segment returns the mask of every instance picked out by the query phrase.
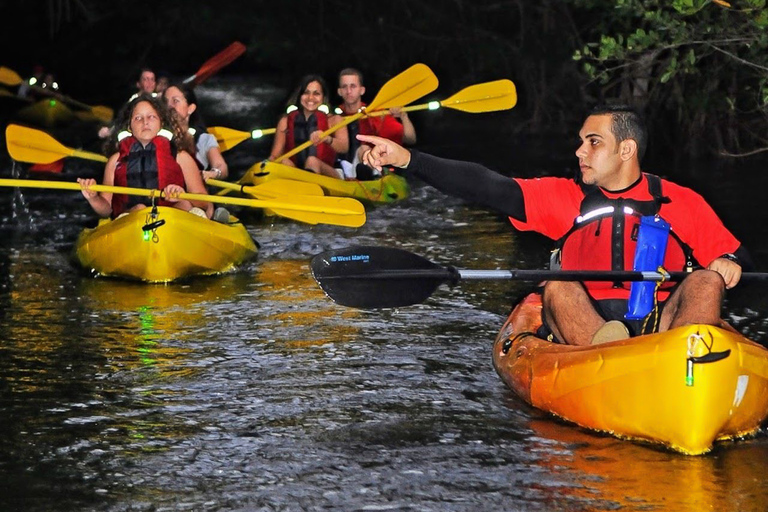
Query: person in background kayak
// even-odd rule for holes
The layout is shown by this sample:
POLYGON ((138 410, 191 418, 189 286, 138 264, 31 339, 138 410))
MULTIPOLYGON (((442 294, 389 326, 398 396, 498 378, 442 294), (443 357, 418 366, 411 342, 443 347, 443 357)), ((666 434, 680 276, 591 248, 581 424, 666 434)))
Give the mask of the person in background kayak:
MULTIPOLYGON (((146 94, 141 94, 125 106, 118 116, 115 125, 117 133, 107 144, 107 154, 112 154, 105 166, 103 185, 158 189, 163 190, 163 199, 154 201, 160 206, 173 206, 210 219, 214 213, 212 203, 178 199, 179 194, 184 192, 208 194, 197 166, 189 151, 190 138, 186 137, 176 118, 161 100, 146 94)), ((89 187, 96 184, 95 179, 78 179, 84 196, 99 216, 116 218, 123 213, 145 208, 151 204, 151 198, 91 191, 89 187)))
MULTIPOLYGON (((140 70, 135 86, 136 85, 137 91, 130 96, 127 103, 129 103, 136 99, 140 94, 146 94, 154 97, 158 95, 155 90, 157 85, 156 76, 152 69, 145 67, 140 70)), ((115 132, 115 126, 113 123, 111 126, 101 126, 98 132, 98 137, 102 139, 108 139, 115 132)))
POLYGON ((168 75, 165 71, 161 71, 156 74, 156 80, 155 93, 159 95, 163 94, 170 84, 170 80, 168 75))
POLYGON ((136 84, 137 92, 129 98, 129 102, 136 98, 141 94, 147 94, 153 96, 157 96, 156 88, 157 84, 156 75, 152 69, 146 67, 141 69, 136 84))
POLYGON ((194 140, 194 156, 199 168, 202 169, 202 176, 204 180, 211 178, 216 179, 226 179, 228 175, 228 166, 222 155, 215 137, 209 133, 198 111, 196 95, 190 87, 182 84, 172 84, 164 91, 163 96, 168 106, 177 114, 179 123, 183 131, 187 132, 194 140))
POLYGON ((33 67, 32 75, 21 83, 17 92, 17 96, 24 98, 33 98, 35 88, 40 86, 43 82, 45 74, 44 68, 38 64, 33 67))
POLYGON ((304 77, 295 93, 287 114, 280 119, 277 126, 269 160, 275 161, 284 154, 307 141, 311 141, 312 145, 289 159, 281 159, 279 163, 300 168, 331 177, 343 179, 343 174, 334 167, 337 154, 344 153, 348 150, 349 142, 346 126, 323 138, 319 138, 323 132, 341 122, 341 116, 328 114, 327 103, 327 87, 324 80, 319 75, 309 75, 304 77))
MULTIPOLYGON (((507 215, 516 229, 535 231, 557 241, 563 270, 631 270, 637 237, 638 215, 656 215, 671 225, 663 267, 668 271, 692 270, 691 274, 673 288, 658 291, 657 323, 650 330, 664 331, 678 326, 696 323, 718 325, 725 290, 736 286, 740 279, 743 265, 750 265, 748 253, 727 229, 704 199, 692 190, 642 172, 640 164, 647 141, 643 120, 628 106, 596 107, 586 119, 579 134, 582 143, 577 150, 580 172, 576 180, 550 177, 531 179, 508 178, 477 164, 449 160, 405 149, 391 141, 377 137, 358 135, 359 139, 375 146, 363 155, 363 162, 375 168, 387 165, 403 168, 443 192, 494 208, 507 215)), ((554 339, 577 345, 599 344, 641 334, 647 322, 625 319, 630 291, 629 283, 616 283, 549 281, 544 285, 542 318, 554 339)))
MULTIPOLYGON (((347 125, 350 140, 348 152, 338 155, 339 159, 350 164, 342 166, 349 168, 352 175, 361 178, 369 178, 364 175, 357 176, 358 165, 363 152, 370 148, 355 138, 357 134, 380 136, 393 141, 401 145, 412 145, 416 143, 416 131, 406 112, 398 107, 390 109, 390 114, 382 116, 366 117, 347 125)), ((362 73, 358 70, 353 68, 345 68, 339 74, 337 92, 344 102, 336 109, 336 113, 346 117, 355 114, 367 104, 362 101, 365 90, 362 73)), ((369 167, 366 173, 370 174, 369 167)))

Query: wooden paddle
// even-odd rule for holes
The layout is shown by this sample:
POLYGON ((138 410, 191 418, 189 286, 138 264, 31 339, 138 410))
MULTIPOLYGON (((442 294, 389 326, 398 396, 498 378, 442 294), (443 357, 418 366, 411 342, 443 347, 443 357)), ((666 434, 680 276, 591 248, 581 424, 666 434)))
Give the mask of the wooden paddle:
POLYGON ((231 44, 226 48, 208 60, 199 68, 197 72, 184 80, 183 83, 191 83, 198 85, 209 78, 223 68, 232 62, 246 51, 246 45, 236 41, 231 44))
MULTIPOLYGON (((242 198, 224 197, 190 193, 181 193, 178 197, 183 199, 285 211, 294 211, 298 213, 310 214, 297 219, 312 224, 324 223, 352 227, 362 226, 365 222, 365 210, 362 204, 355 200, 348 198, 339 198, 308 196, 301 197, 301 202, 293 202, 287 199, 271 200, 259 200, 242 198)), ((56 189, 81 191, 82 187, 77 183, 53 181, 12 179, 0 179, 0 186, 13 187, 56 189)), ((159 190, 103 185, 92 185, 89 190, 100 192, 104 192, 148 197, 163 198, 163 192, 159 190)))
MULTIPOLYGON (((99 105, 95 106, 91 106, 54 91, 34 85, 30 87, 36 91, 83 110, 90 111, 95 118, 106 123, 111 122, 114 116, 114 110, 108 107, 99 105)), ((15 71, 5 67, 0 67, 0 83, 10 86, 16 86, 21 84, 23 80, 15 71)))
POLYGON ((222 152, 230 149, 247 139, 256 139, 265 135, 274 134, 277 128, 261 129, 256 129, 249 132, 241 131, 224 127, 216 126, 207 128, 208 133, 214 135, 222 152))
MULTIPOLYGON (((424 64, 418 63, 405 70, 388 81, 380 90, 370 105, 360 112, 346 117, 340 122, 321 133, 320 138, 321 140, 343 127, 361 118, 369 112, 408 104, 435 90, 438 85, 438 80, 429 67, 424 64)), ((283 159, 292 157, 312 145, 311 139, 273 160, 280 163, 283 159)))
POLYGON ((95 153, 69 148, 61 144, 48 134, 39 130, 13 124, 9 124, 6 129, 6 142, 8 151, 12 159, 22 162, 46 164, 54 162, 65 157, 74 157, 103 162, 108 161, 105 156, 95 153))
MULTIPOLYGON (((517 104, 517 97, 515 85, 511 80, 504 79, 468 86, 447 99, 440 101, 433 101, 422 104, 403 107, 402 110, 408 112, 422 110, 436 110, 442 107, 450 108, 472 113, 480 113, 512 109, 517 104)), ((390 111, 380 110, 366 114, 371 117, 387 115, 390 111)))
MULTIPOLYGON (((671 272, 665 275, 657 272, 623 271, 568 271, 546 270, 465 270, 436 264, 420 256, 401 249, 370 246, 362 246, 324 252, 313 257, 310 265, 315 279, 319 285, 333 301, 346 306, 361 308, 375 308, 400 307, 419 303, 427 299, 442 283, 455 284, 462 279, 469 280, 482 279, 536 281, 551 280, 572 281, 680 281, 690 274, 686 272, 671 272)), ((764 281, 768 280, 768 273, 744 272, 741 279, 764 281)))

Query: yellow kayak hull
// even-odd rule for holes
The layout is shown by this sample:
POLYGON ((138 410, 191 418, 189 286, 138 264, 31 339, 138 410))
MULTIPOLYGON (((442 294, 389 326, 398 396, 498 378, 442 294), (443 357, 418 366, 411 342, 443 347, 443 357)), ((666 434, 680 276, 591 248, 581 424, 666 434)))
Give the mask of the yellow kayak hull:
POLYGON ((580 347, 553 343, 536 337, 535 332, 541 324, 541 297, 535 294, 528 297, 515 308, 496 339, 493 349, 493 365, 502 379, 516 394, 535 407, 587 428, 625 438, 659 443, 682 453, 696 455, 708 452, 715 441, 742 437, 756 432, 768 415, 768 350, 731 329, 705 325, 690 325, 663 332, 595 346, 580 347))
POLYGON ((372 204, 381 204, 392 203, 406 198, 410 193, 409 185, 404 177, 391 173, 386 174, 378 180, 362 181, 354 180, 350 181, 333 178, 289 166, 277 164, 271 164, 268 173, 262 169, 261 163, 257 163, 248 170, 241 181, 243 184, 258 185, 274 179, 292 180, 313 183, 319 185, 326 195, 338 197, 351 197, 372 204))
POLYGON ((17 111, 16 116, 19 119, 38 126, 49 128, 57 127, 71 123, 77 119, 76 114, 66 105, 62 102, 51 98, 37 101, 17 111))
POLYGON ((151 218, 149 208, 130 213, 115 220, 103 219, 96 228, 86 229, 80 234, 75 247, 75 256, 80 265, 98 275, 122 277, 149 282, 166 282, 197 275, 210 275, 229 271, 256 255, 258 250, 253 240, 240 222, 233 218, 229 224, 218 223, 175 208, 157 207, 157 218, 151 218), (145 232, 142 228, 150 222, 163 223, 154 230, 145 232))

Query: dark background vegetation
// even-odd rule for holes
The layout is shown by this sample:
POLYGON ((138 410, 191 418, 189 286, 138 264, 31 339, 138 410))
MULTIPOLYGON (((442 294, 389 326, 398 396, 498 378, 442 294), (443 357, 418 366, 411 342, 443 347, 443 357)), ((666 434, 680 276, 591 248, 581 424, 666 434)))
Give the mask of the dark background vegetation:
POLYGON ((190 75, 207 59, 237 39, 247 45, 248 52, 221 73, 253 75, 254 79, 288 88, 307 72, 322 73, 332 84, 339 69, 351 65, 364 71, 370 94, 387 79, 418 61, 429 65, 440 79, 440 92, 447 95, 469 84, 509 77, 517 84, 519 97, 514 126, 516 132, 549 136, 567 134, 569 148, 586 110, 598 101, 615 100, 637 104, 648 117, 652 130, 652 146, 657 154, 692 157, 761 151, 768 143, 765 136, 765 74, 766 46, 764 0, 744 0, 725 7, 710 0, 542 0, 534 2, 519 0, 400 0, 378 1, 328 0, 220 0, 213 2, 174 0, 111 2, 91 0, 2 0, 1 63, 27 76, 36 62, 55 72, 65 94, 94 103, 118 104, 132 89, 138 70, 145 65, 181 78, 190 75), (584 58, 574 60, 576 51, 584 58))

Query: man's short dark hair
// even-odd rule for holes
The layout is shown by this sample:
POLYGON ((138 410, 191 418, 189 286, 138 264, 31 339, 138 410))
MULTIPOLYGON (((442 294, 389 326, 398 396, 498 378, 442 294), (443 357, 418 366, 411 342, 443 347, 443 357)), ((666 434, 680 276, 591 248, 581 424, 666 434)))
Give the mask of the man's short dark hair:
POLYGON ((338 77, 340 83, 342 76, 357 76, 359 81, 360 86, 364 85, 363 81, 363 77, 362 73, 358 70, 354 68, 349 67, 341 70, 338 77))
POLYGON ((630 106, 621 104, 615 105, 600 105, 593 108, 589 115, 611 115, 612 120, 611 125, 611 131, 619 142, 629 139, 634 139, 637 145, 638 160, 641 161, 645 153, 647 145, 647 132, 644 120, 637 110, 630 106))

